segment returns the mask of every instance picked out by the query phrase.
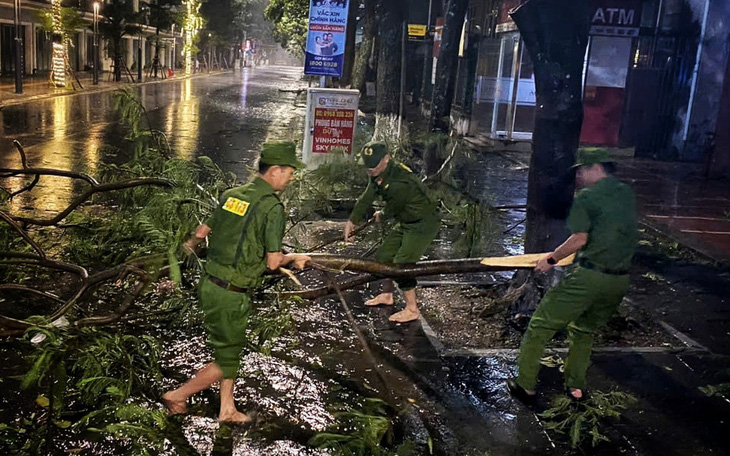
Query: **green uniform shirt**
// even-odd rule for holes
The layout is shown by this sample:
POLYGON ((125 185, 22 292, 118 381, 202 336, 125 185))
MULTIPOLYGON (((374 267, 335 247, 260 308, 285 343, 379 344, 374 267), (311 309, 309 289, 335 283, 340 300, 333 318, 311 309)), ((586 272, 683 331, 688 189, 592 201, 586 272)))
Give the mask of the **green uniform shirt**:
POLYGON ((604 268, 615 270, 624 270, 629 268, 638 240, 638 228, 636 198, 633 189, 612 177, 607 177, 598 182, 594 187, 583 189, 577 193, 567 221, 568 228, 574 233, 588 233, 588 239, 578 256, 604 268))
POLYGON ((239 287, 253 288, 260 285, 261 275, 265 272, 268 252, 281 252, 285 223, 284 207, 271 186, 260 177, 256 177, 253 181, 246 185, 230 189, 223 193, 220 200, 220 205, 205 223, 211 228, 206 270, 210 275, 229 282, 239 287))
POLYGON ((426 188, 417 176, 406 166, 391 160, 383 173, 376 177, 371 178, 365 191, 358 200, 351 214, 350 220, 357 225, 363 221, 365 213, 378 196, 386 203, 382 214, 387 218, 393 217, 398 221, 404 223, 412 223, 421 220, 435 212, 437 205, 430 197, 426 188))

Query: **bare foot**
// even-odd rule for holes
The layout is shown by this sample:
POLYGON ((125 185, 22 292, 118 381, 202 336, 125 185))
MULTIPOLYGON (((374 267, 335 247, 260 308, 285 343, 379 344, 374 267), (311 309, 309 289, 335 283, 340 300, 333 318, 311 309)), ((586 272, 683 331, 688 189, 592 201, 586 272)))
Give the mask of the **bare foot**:
POLYGON ((569 388, 569 395, 575 400, 579 401, 583 400, 584 397, 583 392, 581 389, 569 388))
POLYGON ((412 311, 407 308, 390 316, 389 321, 399 323, 404 323, 416 320, 418 319, 420 315, 418 311, 412 311))
POLYGON ((365 302, 365 306, 391 305, 395 304, 394 303, 393 294, 391 293, 381 293, 375 297, 365 302))
POLYGON ((244 424, 251 423, 253 420, 252 416, 247 415, 236 410, 232 412, 221 412, 219 415, 219 422, 233 423, 238 424, 244 424))
POLYGON ((164 406, 167 410, 170 415, 183 414, 187 412, 186 404, 186 400, 178 399, 174 393, 175 392, 171 391, 162 396, 162 402, 164 406))

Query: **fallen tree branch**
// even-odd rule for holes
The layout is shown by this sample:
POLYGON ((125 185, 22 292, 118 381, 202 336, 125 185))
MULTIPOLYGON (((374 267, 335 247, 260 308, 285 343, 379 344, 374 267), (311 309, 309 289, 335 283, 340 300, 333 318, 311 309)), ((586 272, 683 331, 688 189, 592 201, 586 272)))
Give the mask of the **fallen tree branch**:
POLYGON ((517 269, 513 266, 508 267, 498 266, 486 266, 481 264, 481 258, 474 258, 443 260, 435 260, 406 264, 385 264, 359 258, 355 258, 323 254, 309 254, 315 263, 332 269, 352 271, 371 274, 376 276, 393 278, 404 277, 414 277, 432 275, 477 272, 484 272, 510 270, 517 269))
POLYGON ((84 268, 75 264, 67 263, 30 253, 22 252, 4 252, 0 251, 0 258, 8 258, 12 261, 4 261, 0 260, 0 263, 11 264, 30 264, 73 273, 79 276, 83 280, 89 277, 88 271, 84 268))
MULTIPOLYGON (((343 236, 338 236, 332 238, 306 250, 306 252, 313 252, 321 249, 334 243, 345 239, 343 236)), ((376 222, 376 218, 372 216, 368 221, 357 227, 352 231, 351 236, 354 236, 361 232, 376 222)))
POLYGON ((316 269, 321 270, 325 276, 329 285, 334 289, 337 295, 348 320, 360 343, 364 353, 374 370, 382 384, 383 390, 390 403, 393 403, 391 390, 385 377, 381 369, 370 348, 367 340, 360 329, 344 296, 341 289, 333 277, 326 268, 322 268, 315 263, 311 265, 316 269))
MULTIPOLYGON (((298 297, 304 299, 314 299, 330 295, 336 292, 335 288, 330 284, 323 287, 309 290, 291 291, 278 293, 280 297, 285 299, 289 298, 298 297)), ((352 276, 342 281, 336 283, 341 290, 346 290, 367 283, 380 279, 381 278, 369 274, 352 276)))
POLYGON ((68 216, 74 210, 83 203, 90 198, 93 194, 108 191, 121 190, 146 185, 165 186, 170 187, 175 186, 173 182, 166 179, 154 178, 141 178, 124 181, 95 185, 85 191, 78 197, 65 209, 52 218, 44 220, 22 217, 17 217, 16 220, 25 224, 29 224, 41 226, 51 226, 55 225, 68 216))
POLYGON ((46 255, 42 248, 38 245, 22 227, 8 214, 0 210, 0 218, 3 220, 17 232, 38 254, 41 257, 45 259, 46 255))
POLYGON ((74 322, 74 325, 79 327, 84 326, 98 326, 112 323, 120 319, 131 307, 139 295, 149 283, 150 279, 147 273, 136 268, 127 268, 123 277, 124 279, 129 274, 135 274, 138 278, 138 282, 131 291, 130 291, 116 310, 110 314, 104 316, 90 317, 81 319, 74 322))
POLYGON ((66 177, 85 181, 91 185, 99 185, 99 183, 92 177, 84 173, 82 173, 65 170, 49 168, 26 168, 22 169, 0 168, 0 177, 4 178, 17 177, 27 175, 42 176, 44 175, 49 176, 66 177))

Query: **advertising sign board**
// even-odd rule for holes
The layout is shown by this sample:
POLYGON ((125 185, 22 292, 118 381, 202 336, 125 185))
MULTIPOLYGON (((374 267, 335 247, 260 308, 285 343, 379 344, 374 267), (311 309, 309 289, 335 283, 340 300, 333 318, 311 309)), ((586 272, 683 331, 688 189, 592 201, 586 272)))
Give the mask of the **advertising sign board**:
POLYGON ((304 74, 326 76, 341 77, 343 70, 349 0, 310 0, 309 27, 307 36, 304 74))
POLYGON ((359 90, 312 88, 308 89, 306 118, 305 123, 305 136, 303 152, 303 159, 308 168, 315 168, 337 152, 352 156, 359 98, 359 90))

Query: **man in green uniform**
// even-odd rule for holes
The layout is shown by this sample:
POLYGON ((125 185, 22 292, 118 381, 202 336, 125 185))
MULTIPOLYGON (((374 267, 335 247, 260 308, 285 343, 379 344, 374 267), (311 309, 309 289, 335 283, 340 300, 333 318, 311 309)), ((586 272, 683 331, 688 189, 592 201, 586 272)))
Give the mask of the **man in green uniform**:
MULTIPOLYGON (((397 264, 418 262, 439 231, 439 220, 437 212, 437 204, 430 196, 425 186, 409 168, 392 160, 383 143, 371 143, 363 148, 361 153, 364 164, 368 167, 370 180, 365 191, 358 200, 345 227, 345 241, 351 241, 351 233, 356 225, 363 221, 365 213, 378 196, 385 201, 384 211, 375 213, 376 221, 386 218, 394 218, 398 222, 393 229, 386 237, 376 254, 376 262, 397 264)), ((401 278, 396 280, 406 299, 405 309, 392 315, 390 321, 404 323, 418 319, 419 315, 415 289, 417 282, 415 278, 401 278)), ((366 306, 387 305, 394 305, 392 281, 388 280, 384 284, 380 294, 374 298, 366 302, 366 306)))
POLYGON ((220 381, 221 402, 219 420, 225 422, 247 423, 252 419, 235 408, 233 392, 245 339, 245 332, 251 308, 251 292, 261 284, 261 276, 267 270, 275 270, 290 263, 300 270, 310 258, 304 255, 281 253, 282 241, 286 219, 283 205, 275 193, 284 189, 291 180, 294 170, 303 166, 296 156, 295 145, 290 142, 270 142, 264 144, 259 162, 259 174, 251 183, 225 191, 220 200, 220 205, 206 222, 197 227, 193 237, 184 244, 186 250, 191 251, 210 234, 206 271, 199 287, 200 304, 204 314, 209 343, 214 351, 214 362, 207 365, 190 380, 179 388, 168 392, 162 397, 165 405, 172 414, 185 413, 188 397, 220 381))
POLYGON ((636 198, 632 189, 611 176, 615 165, 605 149, 587 148, 578 150, 576 165, 578 184, 585 188, 577 193, 566 224, 573 234, 560 246, 537 263, 536 271, 546 272, 562 259, 578 251, 577 264, 556 287, 549 291, 536 309, 523 338, 518 363, 519 377, 508 380, 507 384, 511 394, 524 401, 530 401, 534 396, 540 362, 546 344, 558 330, 567 327, 570 347, 565 366, 566 392, 575 400, 583 400, 594 332, 609 319, 621 302, 629 286, 628 272, 638 238, 636 198))

